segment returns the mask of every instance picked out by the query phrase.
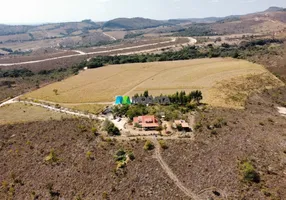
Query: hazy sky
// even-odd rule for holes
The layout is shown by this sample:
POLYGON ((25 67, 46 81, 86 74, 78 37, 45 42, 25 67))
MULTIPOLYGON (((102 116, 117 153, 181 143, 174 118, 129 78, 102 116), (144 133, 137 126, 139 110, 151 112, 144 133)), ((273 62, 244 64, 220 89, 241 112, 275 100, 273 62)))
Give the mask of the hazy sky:
POLYGON ((235 14, 242 14, 265 10, 269 7, 272 6, 286 7, 286 0, 1 0, 0 24, 25 24, 51 22, 80 21, 84 19, 91 19, 95 21, 104 21, 119 17, 143 17, 155 19, 186 18, 195 18, 214 16, 225 16, 235 14))

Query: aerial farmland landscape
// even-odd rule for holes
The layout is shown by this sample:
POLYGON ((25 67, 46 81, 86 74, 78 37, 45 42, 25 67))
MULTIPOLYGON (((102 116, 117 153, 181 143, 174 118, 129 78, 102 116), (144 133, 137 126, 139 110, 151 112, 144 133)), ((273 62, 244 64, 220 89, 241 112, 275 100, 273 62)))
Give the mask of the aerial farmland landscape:
POLYGON ((68 0, 46 2, 33 0, 2 2, 3 10, 0 15, 0 200, 50 199, 54 200, 135 199, 238 200, 286 200, 286 2, 282 0, 241 1, 209 0, 196 1, 182 0, 129 1, 117 0, 68 0))

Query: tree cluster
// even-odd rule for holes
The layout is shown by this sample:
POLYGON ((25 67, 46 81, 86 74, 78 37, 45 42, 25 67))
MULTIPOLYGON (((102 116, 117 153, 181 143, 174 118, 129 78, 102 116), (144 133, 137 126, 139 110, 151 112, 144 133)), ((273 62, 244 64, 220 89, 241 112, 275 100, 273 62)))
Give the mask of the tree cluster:
POLYGON ((105 131, 107 131, 108 134, 113 136, 114 135, 120 135, 120 131, 111 121, 107 120, 106 119, 104 127, 105 131))
POLYGON ((194 91, 188 94, 187 95, 185 91, 177 92, 175 94, 171 95, 168 96, 172 104, 186 105, 192 101, 195 101, 198 105, 203 98, 202 93, 202 92, 198 90, 194 91))

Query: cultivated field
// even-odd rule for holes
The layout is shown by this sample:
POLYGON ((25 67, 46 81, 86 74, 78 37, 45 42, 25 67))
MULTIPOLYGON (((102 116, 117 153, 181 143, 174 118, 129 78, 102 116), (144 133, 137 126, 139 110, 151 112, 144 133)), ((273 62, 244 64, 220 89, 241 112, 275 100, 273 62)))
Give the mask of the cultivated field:
POLYGON ((151 95, 170 94, 183 90, 189 92, 197 89, 203 91, 204 102, 214 106, 233 107, 242 106, 240 101, 244 101, 244 96, 238 99, 230 97, 236 95, 227 91, 228 85, 221 90, 222 84, 231 83, 230 90, 236 89, 247 96, 252 91, 281 86, 284 84, 260 65, 254 64, 246 61, 227 58, 217 58, 215 59, 198 59, 185 61, 163 62, 136 64, 114 65, 85 71, 76 76, 67 79, 47 86, 26 95, 26 97, 50 101, 60 103, 77 103, 100 102, 108 102, 113 101, 116 95, 127 95, 131 96, 136 93, 142 93, 147 89, 151 95), (239 87, 242 82, 246 83, 244 87, 239 87), (57 89, 57 95, 53 90, 57 89), (254 82, 252 77, 257 78, 254 82))
POLYGON ((49 111, 43 108, 35 106, 25 104, 21 103, 14 103, 16 104, 11 104, 1 107, 0 112, 0 117, 1 115, 0 121, 0 125, 10 123, 8 124, 20 123, 36 121, 58 120, 60 120, 63 118, 67 118, 72 116, 60 113, 57 113, 53 111, 49 111))

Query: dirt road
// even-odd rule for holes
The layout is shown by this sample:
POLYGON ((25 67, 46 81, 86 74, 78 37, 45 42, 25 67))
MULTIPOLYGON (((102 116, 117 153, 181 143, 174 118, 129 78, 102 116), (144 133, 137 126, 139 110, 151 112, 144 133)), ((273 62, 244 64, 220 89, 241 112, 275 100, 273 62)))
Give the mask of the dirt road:
POLYGON ((185 194, 186 195, 194 200, 200 200, 200 198, 193 192, 185 187, 183 184, 172 171, 167 164, 163 159, 160 153, 161 149, 160 145, 159 144, 157 139, 153 139, 153 140, 155 147, 155 158, 156 158, 163 169, 170 178, 175 183, 177 187, 181 189, 185 194))
POLYGON ((104 35, 112 39, 113 40, 118 40, 116 38, 104 32, 102 32, 104 35))
MULTIPOLYGON (((10 63, 5 63, 0 64, 0 66, 9 66, 18 65, 31 64, 38 63, 55 60, 66 58, 76 57, 81 56, 92 55, 105 53, 109 53, 126 50, 130 50, 145 47, 150 46, 154 46, 160 44, 170 43, 176 41, 177 38, 171 38, 171 40, 162 42, 149 44, 136 46, 122 48, 109 50, 100 51, 96 52, 92 52, 86 53, 81 51, 75 50, 78 54, 62 56, 58 57, 44 59, 31 61, 24 62, 10 63)), ((129 52, 128 53, 116 54, 117 55, 126 55, 140 53, 145 53, 149 52, 156 51, 162 48, 163 47, 159 48, 155 48, 146 50, 129 52)), ((197 41, 196 39, 189 37, 188 36, 189 42, 181 45, 184 45, 182 46, 190 45, 194 45, 197 41)), ((167 48, 174 47, 174 45, 169 45, 171 46, 166 46, 163 48, 167 48)), ((110 55, 113 56, 113 54, 110 55)))

